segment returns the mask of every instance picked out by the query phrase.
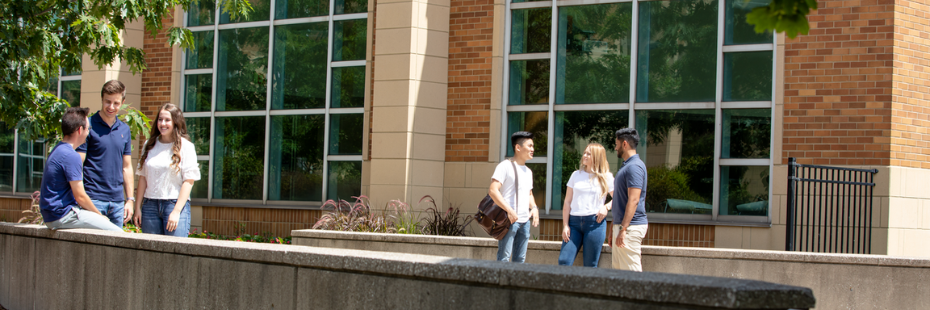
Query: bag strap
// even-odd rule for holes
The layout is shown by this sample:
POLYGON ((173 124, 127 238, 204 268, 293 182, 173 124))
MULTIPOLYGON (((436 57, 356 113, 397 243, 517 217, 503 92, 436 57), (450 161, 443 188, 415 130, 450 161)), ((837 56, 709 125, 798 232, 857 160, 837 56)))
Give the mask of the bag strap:
POLYGON ((512 159, 510 160, 514 170, 515 187, 514 191, 515 203, 514 210, 516 213, 518 209, 519 199, 519 178, 517 168, 514 161, 512 159))

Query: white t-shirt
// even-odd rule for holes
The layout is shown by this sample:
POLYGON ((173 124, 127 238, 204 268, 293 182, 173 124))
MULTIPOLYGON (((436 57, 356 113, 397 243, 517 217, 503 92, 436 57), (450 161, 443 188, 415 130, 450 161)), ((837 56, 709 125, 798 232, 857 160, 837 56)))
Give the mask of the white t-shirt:
MULTIPOLYGON (((602 196, 601 186, 596 177, 592 174, 577 169, 571 176, 567 184, 573 191, 570 214, 572 216, 588 216, 596 214, 601 207, 605 204, 606 196, 602 196)), ((609 193, 614 190, 614 176, 606 172, 605 177, 609 193)))
POLYGON ((178 199, 180 194, 180 189, 184 180, 192 179, 196 181, 200 180, 201 176, 195 147, 191 142, 186 139, 182 138, 181 151, 181 159, 179 164, 180 172, 172 165, 173 143, 162 143, 156 140, 155 144, 148 154, 146 161, 137 169, 136 174, 140 176, 145 176, 147 185, 144 194, 144 198, 155 199, 178 199))
POLYGON ((517 222, 524 223, 528 221, 530 216, 529 205, 529 194, 533 187, 533 182, 532 171, 525 165, 515 165, 519 175, 519 205, 515 206, 514 187, 515 186, 514 169, 510 160, 505 160, 497 166, 491 178, 502 183, 500 190, 504 200, 507 201, 511 208, 515 208, 518 218, 517 222))

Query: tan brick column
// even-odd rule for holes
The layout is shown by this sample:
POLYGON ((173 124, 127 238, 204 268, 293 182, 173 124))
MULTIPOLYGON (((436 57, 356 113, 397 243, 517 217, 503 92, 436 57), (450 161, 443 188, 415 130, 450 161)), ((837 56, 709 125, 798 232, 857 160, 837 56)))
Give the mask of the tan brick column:
POLYGON ((372 98, 372 115, 369 193, 373 203, 378 206, 391 199, 400 199, 414 204, 424 195, 432 195, 442 208, 442 200, 445 147, 448 53, 450 1, 446 0, 433 1, 421 0, 379 0, 377 4, 378 17, 375 22, 374 30, 377 41, 374 57, 376 65, 372 98))

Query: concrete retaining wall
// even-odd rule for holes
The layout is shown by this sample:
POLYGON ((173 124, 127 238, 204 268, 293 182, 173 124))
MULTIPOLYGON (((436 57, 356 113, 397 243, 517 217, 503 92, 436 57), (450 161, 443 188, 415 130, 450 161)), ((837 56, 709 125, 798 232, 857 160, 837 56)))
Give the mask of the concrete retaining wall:
MULTIPOLYGON (((930 309, 930 259, 892 257, 877 255, 852 255, 807 253, 776 251, 742 250, 644 246, 643 266, 646 271, 759 280, 811 288, 817 298, 818 309, 930 309)), ((496 259, 497 242, 493 239, 412 235, 360 233, 312 230, 292 231, 295 244, 313 246, 400 252, 488 260, 496 259)), ((557 265, 561 242, 531 241, 528 246, 527 263, 557 265)), ((610 268, 610 248, 604 247, 598 267, 610 268)), ((581 264, 578 256, 576 265, 581 264)))
POLYGON ((41 226, 0 223, 0 304, 11 310, 36 309, 370 309, 378 308, 445 309, 479 309, 618 308, 684 309, 759 308, 780 309, 813 307, 814 299, 810 289, 746 280, 654 273, 636 273, 611 270, 516 264, 436 256, 286 245, 260 244, 85 230, 50 231, 41 226))

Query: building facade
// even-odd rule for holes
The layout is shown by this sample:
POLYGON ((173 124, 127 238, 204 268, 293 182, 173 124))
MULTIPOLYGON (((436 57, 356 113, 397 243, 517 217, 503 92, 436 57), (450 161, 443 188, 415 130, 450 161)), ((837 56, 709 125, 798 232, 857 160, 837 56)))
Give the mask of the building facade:
MULTIPOLYGON (((621 162, 613 151, 613 131, 623 127, 637 127, 644 140, 637 149, 650 170, 647 204, 650 226, 646 244, 784 250, 788 156, 807 164, 876 168, 872 253, 930 257, 930 248, 921 241, 930 238, 930 192, 920 189, 930 178, 930 100, 930 75, 924 70, 930 61, 930 6, 916 2, 881 0, 819 1, 820 9, 809 15, 810 34, 793 39, 756 31, 745 22, 745 14, 768 1, 712 0, 646 1, 362 0, 254 0, 249 18, 231 19, 205 0, 191 8, 180 8, 164 24, 186 27, 194 33, 198 45, 188 51, 166 46, 164 32, 153 38, 132 27, 123 37, 146 50, 149 69, 135 77, 116 64, 99 70, 87 60, 80 78, 80 104, 97 110, 100 84, 115 77, 129 85, 128 101, 151 116, 164 101, 182 105, 204 178, 193 189, 194 227, 221 233, 266 232, 284 235, 312 226, 325 200, 367 195, 376 208, 395 198, 414 204, 428 194, 442 207, 457 206, 468 214, 486 193, 495 164, 512 154, 508 136, 519 129, 535 132, 534 193, 544 221, 532 234, 543 240, 560 240, 563 189, 589 141, 606 146, 612 172, 621 162)), ((0 151, 5 170, 0 171, 3 216, 12 218, 25 205, 19 197, 30 194, 27 162, 43 160, 20 141, 0 151)))

